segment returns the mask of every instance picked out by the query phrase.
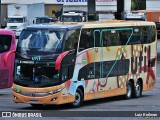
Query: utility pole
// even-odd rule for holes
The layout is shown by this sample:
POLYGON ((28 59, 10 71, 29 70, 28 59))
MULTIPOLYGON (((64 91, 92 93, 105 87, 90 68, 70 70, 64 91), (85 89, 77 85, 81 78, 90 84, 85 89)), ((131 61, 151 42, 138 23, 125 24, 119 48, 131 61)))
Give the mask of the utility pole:
POLYGON ((88 14, 88 21, 95 21, 96 19, 96 0, 87 0, 88 14))
POLYGON ((123 19, 123 15, 122 15, 124 12, 124 0, 117 0, 117 12, 115 14, 115 19, 122 20, 123 19))

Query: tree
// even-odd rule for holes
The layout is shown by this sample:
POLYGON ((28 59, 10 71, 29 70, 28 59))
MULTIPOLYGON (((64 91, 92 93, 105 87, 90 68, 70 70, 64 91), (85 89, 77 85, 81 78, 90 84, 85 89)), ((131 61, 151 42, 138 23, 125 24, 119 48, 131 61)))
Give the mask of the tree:
POLYGON ((132 12, 134 10, 145 10, 146 8, 146 0, 131 0, 131 8, 132 12))

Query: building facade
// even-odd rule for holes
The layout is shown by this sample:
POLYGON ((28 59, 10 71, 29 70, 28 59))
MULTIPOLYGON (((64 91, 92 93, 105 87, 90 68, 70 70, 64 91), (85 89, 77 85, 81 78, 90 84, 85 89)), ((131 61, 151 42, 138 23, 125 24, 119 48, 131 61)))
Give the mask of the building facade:
MULTIPOLYGON (((70 10, 82 10, 87 11, 87 0, 1 0, 2 2, 2 4, 11 4, 13 3, 18 4, 16 3, 20 4, 24 4, 41 3, 45 3, 47 5, 52 4, 53 7, 51 8, 54 10, 61 10, 59 9, 63 8, 63 11, 70 10)), ((99 15, 99 19, 101 20, 108 19, 112 19, 116 18, 114 16, 114 12, 118 11, 117 10, 117 0, 96 0, 96 10, 99 15)), ((130 11, 131 2, 130 1, 132 0, 125 0, 125 10, 126 12, 130 11)))
POLYGON ((160 10, 160 0, 146 0, 146 9, 149 10, 160 10))
MULTIPOLYGON (((43 3, 47 5, 45 6, 51 6, 49 7, 44 8, 47 9, 49 8, 49 11, 51 11, 55 10, 60 11, 63 7, 63 11, 70 10, 82 10, 87 11, 87 0, 1 0, 2 4, 10 4, 14 3, 17 4, 26 4, 39 3, 43 3)), ((117 0, 96 0, 96 10, 99 15, 99 20, 113 19, 115 18, 114 13, 115 12, 117 11, 117 0)), ((146 0, 146 9, 149 10, 160 10, 160 0, 146 0)), ((124 0, 124 12, 127 13, 131 11, 131 0, 124 0)), ((50 17, 52 13, 51 12, 47 12, 49 13, 49 15, 50 17)), ((45 11, 47 11, 46 9, 45 11)))

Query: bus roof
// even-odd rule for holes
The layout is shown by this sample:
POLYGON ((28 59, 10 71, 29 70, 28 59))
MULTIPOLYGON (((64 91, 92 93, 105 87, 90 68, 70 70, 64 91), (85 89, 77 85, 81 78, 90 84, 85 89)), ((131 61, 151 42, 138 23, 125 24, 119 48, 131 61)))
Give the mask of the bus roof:
POLYGON ((10 35, 14 36, 14 32, 10 30, 6 29, 0 29, 0 34, 6 35, 10 35))
POLYGON ((120 27, 135 26, 142 26, 151 25, 155 25, 155 23, 154 22, 140 21, 133 21, 117 20, 105 20, 107 21, 103 21, 89 22, 63 22, 65 23, 61 22, 60 22, 49 24, 45 25, 47 24, 35 25, 28 26, 25 28, 30 29, 62 29, 66 30, 79 28, 83 27, 84 28, 97 28, 112 27, 120 27))
POLYGON ((83 28, 97 28, 112 27, 120 27, 135 26, 142 26, 151 25, 155 25, 155 23, 154 22, 140 21, 131 21, 117 20, 108 20, 104 21, 92 22, 90 22, 76 23, 78 24, 82 24, 83 26, 83 28))
POLYGON ((83 26, 79 24, 58 24, 54 23, 56 24, 47 24, 33 25, 27 26, 26 29, 62 29, 66 30, 80 28, 83 26))
POLYGON ((66 10, 68 11, 64 11, 64 13, 73 12, 77 13, 81 13, 86 14, 88 12, 81 10, 66 10))

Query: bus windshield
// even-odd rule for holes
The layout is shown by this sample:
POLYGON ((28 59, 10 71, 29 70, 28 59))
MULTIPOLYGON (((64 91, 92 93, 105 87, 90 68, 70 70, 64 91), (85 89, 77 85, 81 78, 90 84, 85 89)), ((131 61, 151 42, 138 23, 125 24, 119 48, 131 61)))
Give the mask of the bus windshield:
POLYGON ((17 51, 18 53, 28 55, 45 55, 58 54, 62 52, 62 42, 64 34, 65 33, 61 31, 57 31, 41 30, 23 30, 21 34, 18 42, 17 51))
POLYGON ((23 23, 23 18, 8 18, 8 23, 23 23))
POLYGON ((36 20, 36 24, 47 23, 53 22, 52 21, 52 19, 46 18, 37 18, 36 20))
POLYGON ((61 22, 82 22, 82 20, 81 16, 65 16, 63 15, 61 19, 61 22))

